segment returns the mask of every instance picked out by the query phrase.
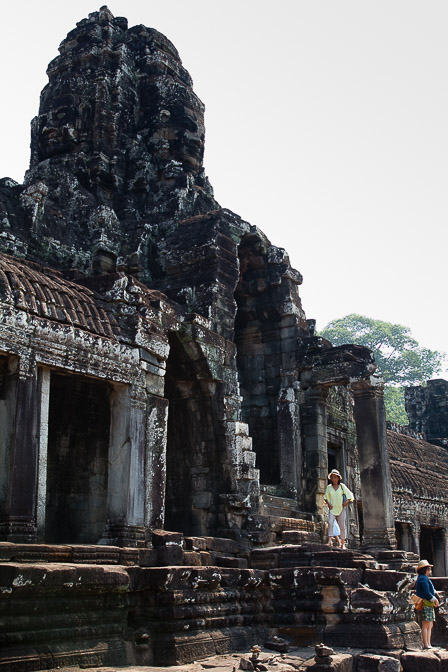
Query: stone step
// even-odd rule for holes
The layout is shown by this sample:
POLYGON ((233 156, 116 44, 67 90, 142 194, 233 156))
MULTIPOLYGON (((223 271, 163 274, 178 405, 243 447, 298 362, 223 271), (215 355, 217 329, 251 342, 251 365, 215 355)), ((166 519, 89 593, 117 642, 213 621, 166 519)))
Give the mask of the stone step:
POLYGON ((288 529, 284 529, 286 530, 282 530, 281 536, 281 540, 283 544, 294 544, 317 543, 321 543, 321 536, 317 530, 313 531, 288 529))
POLYGON ((293 511, 297 511, 297 503, 295 499, 289 498, 276 496, 264 493, 262 495, 262 501, 263 505, 293 511))
POLYGON ((261 512, 265 515, 274 518, 282 518, 297 519, 301 517, 297 508, 297 502, 292 499, 275 496, 264 493, 263 492, 261 504, 261 512))
POLYGON ((17 544, 10 542, 0 542, 0 562, 31 563, 57 563, 130 565, 138 565, 140 560, 140 554, 147 552, 147 549, 129 548, 101 545, 87 545, 80 544, 76 545, 38 544, 17 544))
POLYGON ((268 516, 268 520, 270 529, 276 532, 281 532, 287 530, 298 530, 306 532, 312 531, 312 527, 308 521, 298 518, 293 518, 282 516, 268 516))
POLYGON ((286 518, 299 519, 299 512, 281 508, 277 507, 268 506, 262 505, 260 511, 263 515, 274 518, 286 518))

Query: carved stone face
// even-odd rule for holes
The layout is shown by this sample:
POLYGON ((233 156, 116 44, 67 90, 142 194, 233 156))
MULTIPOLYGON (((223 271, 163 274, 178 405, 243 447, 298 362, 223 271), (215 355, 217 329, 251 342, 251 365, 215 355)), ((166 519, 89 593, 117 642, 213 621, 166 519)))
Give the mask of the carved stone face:
POLYGON ((69 152, 77 145, 77 127, 78 110, 76 106, 72 95, 68 94, 64 96, 57 96, 51 103, 51 107, 47 112, 39 114, 38 121, 38 134, 40 154, 40 159, 44 160, 52 156, 69 152))
POLYGON ((128 29, 125 20, 115 18, 107 11, 100 10, 77 24, 59 47, 60 54, 48 66, 49 81, 41 95, 39 114, 32 122, 30 169, 26 176, 28 207, 35 230, 44 223, 60 247, 83 249, 86 266, 94 250, 110 253, 117 259, 120 251, 134 273, 140 263, 146 266, 147 242, 143 246, 138 235, 123 235, 129 221, 151 219, 151 223, 189 217, 201 208, 214 209, 217 205, 203 170, 204 134, 204 106, 193 91, 191 79, 172 44, 154 29, 138 26, 128 29), (97 208, 104 206, 115 213, 119 223, 112 235, 107 227, 95 222, 97 208), (36 205, 36 198, 40 198, 42 183, 49 193, 36 205))
POLYGON ((204 146, 204 131, 203 118, 199 118, 195 111, 180 105, 170 109, 164 109, 155 117, 153 125, 156 129, 150 139, 155 160, 161 167, 169 162, 178 162, 182 168, 198 171, 202 165, 204 146))
POLYGON ((79 43, 72 37, 49 67, 49 83, 42 93, 39 116, 34 127, 34 146, 37 151, 32 164, 60 155, 99 153, 104 157, 132 164, 126 169, 128 176, 132 175, 133 165, 139 165, 138 172, 148 174, 141 166, 150 162, 161 180, 172 178, 173 162, 179 164, 182 172, 199 172, 202 168, 204 145, 204 107, 192 90, 189 75, 183 69, 179 60, 167 52, 166 38, 147 29, 144 40, 136 40, 137 33, 132 29, 126 33, 120 30, 115 31, 116 42, 111 50, 98 50, 96 42, 89 47, 89 42, 78 37, 79 43))

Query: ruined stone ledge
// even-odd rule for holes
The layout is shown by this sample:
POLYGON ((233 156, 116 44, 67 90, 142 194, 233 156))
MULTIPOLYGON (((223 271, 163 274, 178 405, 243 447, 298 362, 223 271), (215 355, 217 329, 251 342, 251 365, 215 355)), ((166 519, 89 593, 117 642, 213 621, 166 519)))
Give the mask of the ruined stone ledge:
POLYGON ((18 544, 7 542, 0 542, 0 562, 53 563, 99 564, 104 565, 110 564, 126 566, 134 564, 140 564, 140 557, 143 552, 136 548, 95 545, 68 545, 34 544, 18 544))

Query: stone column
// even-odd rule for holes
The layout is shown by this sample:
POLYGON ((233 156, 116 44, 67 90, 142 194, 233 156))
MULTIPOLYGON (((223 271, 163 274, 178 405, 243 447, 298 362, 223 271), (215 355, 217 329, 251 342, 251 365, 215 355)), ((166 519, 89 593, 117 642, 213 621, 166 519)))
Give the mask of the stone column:
POLYGON ((48 431, 49 411, 50 389, 51 374, 50 369, 38 368, 38 393, 39 401, 38 405, 39 419, 39 432, 38 441, 39 445, 37 499, 37 531, 39 541, 44 541, 45 535, 46 500, 47 484, 47 466, 48 444, 48 431))
POLYGON ((280 390, 277 410, 278 408, 278 425, 279 447, 280 471, 280 482, 282 493, 285 497, 290 497, 298 501, 299 494, 301 494, 302 460, 300 429, 300 414, 299 407, 296 396, 298 392, 292 387, 280 390))
POLYGON ((145 526, 147 531, 156 528, 163 528, 165 513, 166 467, 167 434, 168 412, 169 403, 167 399, 152 396, 148 398, 146 469, 145 486, 145 526))
POLYGON ((374 387, 365 383, 352 385, 355 403, 354 408, 360 470, 360 479, 363 509, 364 534, 362 544, 363 549, 368 550, 396 548, 396 543, 393 512, 393 504, 389 462, 386 439, 386 426, 383 393, 383 387, 374 387))
POLYGON ((105 531, 99 543, 121 546, 145 546, 145 460, 146 438, 146 394, 144 389, 128 386, 117 386, 111 396, 111 419, 109 453, 108 493, 107 498, 107 522, 105 531))
POLYGON ((420 523, 414 521, 411 525, 411 530, 412 546, 411 550, 418 555, 420 554, 420 532, 421 528, 420 523))
POLYGON ((323 514, 326 510, 324 503, 324 495, 328 482, 327 422, 326 415, 326 405, 328 390, 322 386, 317 386, 306 391, 306 406, 302 418, 305 460, 305 477, 304 500, 303 504, 306 511, 323 514))
POLYGON ((3 455, 4 475, 2 479, 3 518, 0 522, 0 538, 12 542, 37 542, 36 510, 37 506, 37 468, 38 460, 37 417, 38 399, 37 370, 33 359, 10 357, 8 363, 8 371, 3 380, 2 420, 3 426, 1 433, 2 444, 0 451, 3 455))

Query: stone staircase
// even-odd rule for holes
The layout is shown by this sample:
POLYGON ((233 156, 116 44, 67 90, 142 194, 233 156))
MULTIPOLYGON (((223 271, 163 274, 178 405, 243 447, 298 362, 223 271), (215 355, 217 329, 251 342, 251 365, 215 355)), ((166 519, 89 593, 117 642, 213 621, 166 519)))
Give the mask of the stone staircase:
POLYGON ((321 541, 322 529, 322 523, 312 514, 299 511, 297 507, 297 503, 294 499, 283 497, 263 491, 261 499, 260 515, 267 518, 269 529, 271 531, 272 541, 279 543, 317 543, 321 541))
POLYGON ((265 492, 262 495, 262 507, 261 509, 264 514, 274 517, 281 517, 285 518, 298 519, 300 515, 297 507, 297 503, 294 499, 272 495, 265 492))

